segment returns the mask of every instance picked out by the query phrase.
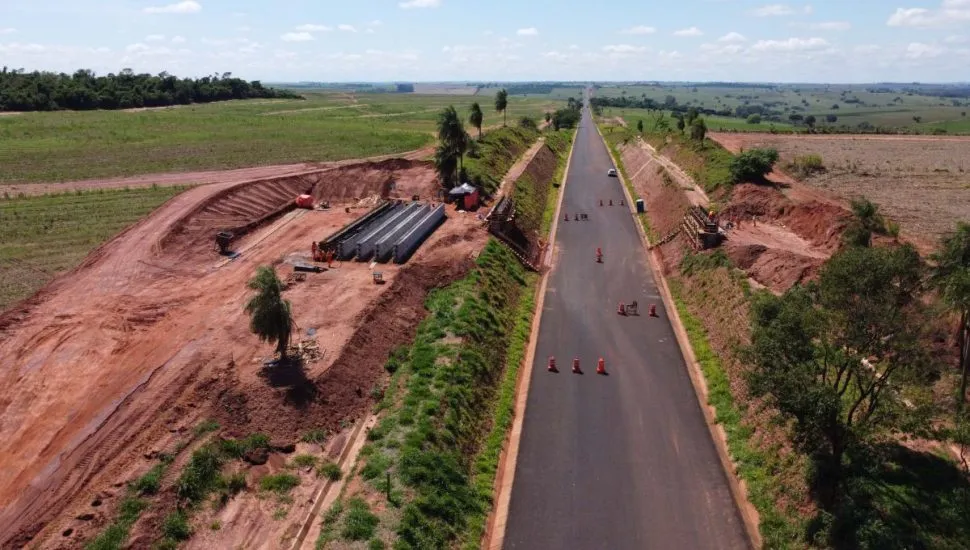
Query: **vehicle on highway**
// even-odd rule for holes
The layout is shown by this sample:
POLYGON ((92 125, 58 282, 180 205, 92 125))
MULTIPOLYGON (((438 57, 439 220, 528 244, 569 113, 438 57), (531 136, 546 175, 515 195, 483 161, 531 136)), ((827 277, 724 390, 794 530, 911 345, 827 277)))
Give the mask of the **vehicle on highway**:
POLYGON ((612 168, 607 171, 607 175, 610 177, 617 177, 617 170, 612 168))

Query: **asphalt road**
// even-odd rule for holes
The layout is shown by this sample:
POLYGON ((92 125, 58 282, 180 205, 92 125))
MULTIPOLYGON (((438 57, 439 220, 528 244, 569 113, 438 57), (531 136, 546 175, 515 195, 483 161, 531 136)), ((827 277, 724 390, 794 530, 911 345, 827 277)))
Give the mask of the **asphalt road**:
POLYGON ((664 307, 628 207, 618 206, 624 197, 619 180, 605 175, 613 163, 588 114, 585 110, 569 170, 562 211, 569 214, 569 222, 560 220, 556 241, 558 251, 547 287, 503 547, 510 550, 573 549, 743 549, 749 544, 664 307), (622 317, 616 313, 618 302, 639 301, 641 317, 622 317), (556 357, 560 373, 554 375, 546 370, 548 356, 556 357), (594 374, 599 356, 605 358, 608 376, 594 374), (569 372, 574 356, 580 358, 583 376, 569 372), (646 316, 648 304, 656 304, 659 319, 646 316), (595 248, 602 247, 604 264, 595 263, 595 248), (575 213, 587 213, 589 221, 573 221, 575 213))

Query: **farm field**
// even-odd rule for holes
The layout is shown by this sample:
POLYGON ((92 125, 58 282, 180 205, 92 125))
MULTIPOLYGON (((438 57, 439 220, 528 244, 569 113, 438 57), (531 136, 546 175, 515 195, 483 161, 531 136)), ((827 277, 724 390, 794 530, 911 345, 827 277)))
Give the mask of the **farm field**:
POLYGON ((895 136, 799 136, 790 135, 714 133, 711 137, 733 152, 754 147, 774 147, 780 152, 779 167, 783 167, 799 155, 816 154, 821 156, 826 169, 824 173, 804 179, 807 184, 830 191, 845 199, 865 196, 880 206, 882 211, 901 226, 902 233, 932 246, 946 232, 953 230, 957 221, 970 221, 970 138, 959 137, 895 136))
MULTIPOLYGON (((862 122, 877 127, 895 128, 911 132, 929 133, 940 128, 948 133, 970 133, 970 123, 966 114, 970 109, 970 99, 938 97, 899 90, 874 92, 866 85, 797 85, 793 84, 764 86, 693 86, 685 84, 653 85, 615 85, 598 87, 594 93, 600 97, 648 98, 663 103, 668 95, 673 96, 678 104, 717 109, 777 103, 773 108, 783 111, 785 119, 791 114, 814 115, 822 126, 827 115, 834 115, 838 120, 832 125, 856 127, 862 122)), ((725 121, 722 127, 727 130, 750 131, 763 131, 756 125, 752 128, 742 124, 730 128, 725 121)), ((737 118, 738 123, 743 123, 745 119, 737 118)))
MULTIPOLYGON (((732 117, 727 117, 708 115, 703 115, 709 131, 734 131, 757 132, 769 132, 773 129, 777 131, 789 131, 794 128, 790 123, 765 121, 757 124, 750 124, 745 120, 732 117)), ((628 126, 636 127, 637 121, 642 119, 646 128, 650 128, 653 120, 657 114, 646 109, 632 108, 612 108, 608 107, 602 109, 602 116, 608 118, 621 116, 628 126)), ((669 117, 672 113, 668 111, 664 114, 669 117)))
MULTIPOLYGON (((437 113, 445 106, 454 105, 464 117, 473 100, 482 103, 486 127, 502 124, 502 115, 494 110, 490 99, 448 95, 305 93, 306 100, 251 100, 146 110, 28 113, 0 117, 0 184, 66 181, 207 169, 237 168, 268 164, 329 161, 391 154, 417 149, 432 144, 437 113)), ((555 109, 562 102, 558 99, 509 97, 508 122, 515 123, 522 115, 541 120, 544 111, 555 109)))
POLYGON ((100 191, 0 200, 0 310, 34 293, 60 273, 76 266, 93 250, 103 242, 151 212, 163 203, 183 190, 185 187, 159 187, 145 189, 100 191))

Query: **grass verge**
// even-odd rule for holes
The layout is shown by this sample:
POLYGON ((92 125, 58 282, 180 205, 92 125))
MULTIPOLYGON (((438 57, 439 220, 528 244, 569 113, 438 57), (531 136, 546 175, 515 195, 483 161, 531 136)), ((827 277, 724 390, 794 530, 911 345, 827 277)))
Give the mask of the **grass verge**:
POLYGON ((575 137, 575 130, 569 129, 546 135, 546 143, 559 157, 557 168, 552 180, 552 184, 547 194, 545 208, 543 213, 540 231, 545 238, 549 235, 561 191, 561 187, 566 175, 566 166, 568 162, 569 152, 575 137))
POLYGON ((493 194, 501 184, 502 179, 515 162, 535 141, 539 136, 539 131, 518 127, 510 126, 489 131, 478 141, 474 141, 472 147, 464 160, 463 167, 467 174, 467 181, 484 190, 486 194, 493 194))

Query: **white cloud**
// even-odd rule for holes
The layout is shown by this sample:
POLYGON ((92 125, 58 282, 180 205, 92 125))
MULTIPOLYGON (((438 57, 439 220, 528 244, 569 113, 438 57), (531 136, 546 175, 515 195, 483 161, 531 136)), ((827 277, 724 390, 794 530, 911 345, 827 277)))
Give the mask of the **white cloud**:
POLYGON ((862 45, 854 47, 854 53, 864 56, 880 52, 884 47, 872 44, 862 45))
POLYGON ((131 53, 135 53, 145 51, 152 49, 144 43, 134 43, 136 44, 131 44, 126 47, 125 51, 131 53))
POLYGON ((156 34, 152 34, 154 35, 149 35, 145 37, 145 41, 148 42, 155 42, 164 41, 166 37, 165 38, 165 35, 156 34))
POLYGON ((786 40, 760 40, 750 48, 755 51, 769 52, 771 51, 788 52, 817 50, 829 47, 829 42, 821 38, 816 37, 804 39, 792 37, 786 40))
POLYGON ((482 32, 483 36, 491 36, 494 34, 493 31, 490 30, 486 30, 482 32))
POLYGON ((693 27, 678 30, 673 33, 674 36, 685 37, 694 37, 701 36, 705 33, 695 26, 691 26, 693 27))
POLYGON ((914 42, 909 44, 906 49, 905 57, 909 59, 922 59, 938 57, 948 51, 944 47, 937 45, 914 42))
POLYGON ((397 5, 404 9, 423 8, 435 8, 441 6, 441 0, 407 0, 409 1, 401 2, 397 5))
POLYGON ((299 32, 328 32, 333 30, 333 28, 329 26, 325 25, 313 24, 304 24, 296 27, 295 30, 299 32))
POLYGON ((174 36, 170 41, 174 44, 181 44, 186 42, 185 38, 181 36, 174 36))
POLYGON ((351 32, 355 33, 359 31, 353 26, 348 24, 340 24, 337 28, 341 31, 347 32, 351 32))
POLYGON ((739 33, 732 31, 718 39, 719 42, 728 43, 735 43, 746 42, 747 38, 739 33))
POLYGON ((943 0, 939 8, 935 9, 915 8, 897 8, 887 21, 887 26, 900 27, 914 27, 921 28, 942 27, 970 21, 970 0, 943 0))
POLYGON ((652 34, 656 32, 656 28, 644 25, 638 25, 627 29, 621 30, 621 34, 642 35, 648 34, 652 34))
POLYGON ((246 33, 251 31, 253 29, 249 26, 244 25, 236 28, 237 32, 239 32, 246 33))
POLYGON ((812 30, 829 31, 847 31, 852 28, 851 23, 844 21, 829 21, 823 22, 809 24, 808 28, 812 30))
POLYGON ((383 22, 380 20, 373 20, 366 24, 370 27, 375 27, 382 26, 383 22))
POLYGON ((15 33, 18 31, 14 28, 0 28, 0 35, 11 34, 15 33))
POLYGON ((536 36, 539 34, 538 30, 534 27, 530 27, 528 28, 522 28, 517 30, 516 34, 519 36, 536 36))
POLYGON ((629 45, 627 44, 621 44, 617 45, 609 45, 602 47, 603 51, 610 53, 626 54, 637 53, 641 53, 646 51, 647 47, 629 45))
MULTIPOLYGON (((793 6, 786 4, 770 4, 762 6, 751 11, 751 14, 759 17, 782 16, 794 15, 798 12, 793 6)), ((815 11, 811 5, 805 5, 801 11, 806 14, 811 14, 815 11)))
POLYGON ((313 41, 314 39, 312 35, 308 32, 290 32, 284 34, 280 37, 282 41, 289 42, 296 42, 313 41))
POLYGON ((952 35, 945 38, 944 42, 951 44, 960 44, 965 43, 969 40, 966 36, 958 35, 952 35))
POLYGON ((161 6, 152 6, 144 8, 143 12, 151 14, 185 14, 196 13, 202 10, 201 4, 193 0, 184 0, 184 1, 172 4, 161 6))
POLYGON ((570 44, 572 45, 569 45, 568 49, 573 50, 578 50, 579 48, 579 46, 575 44, 570 44))

